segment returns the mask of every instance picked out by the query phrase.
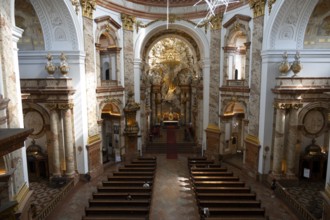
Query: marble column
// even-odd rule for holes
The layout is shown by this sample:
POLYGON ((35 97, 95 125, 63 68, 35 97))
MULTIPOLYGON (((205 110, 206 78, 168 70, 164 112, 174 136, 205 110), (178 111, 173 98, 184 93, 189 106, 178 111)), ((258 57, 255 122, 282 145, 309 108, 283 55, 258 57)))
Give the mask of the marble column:
POLYGON ((219 110, 219 97, 220 75, 220 57, 221 49, 220 51, 221 45, 221 22, 219 25, 215 25, 212 29, 210 35, 211 33, 210 46, 210 63, 212 63, 212 65, 210 65, 210 78, 213 79, 209 81, 209 111, 205 113, 209 115, 209 124, 214 124, 219 125, 219 116, 218 118, 219 110), (214 27, 219 27, 217 28, 214 27))
POLYGON ((290 109, 289 116, 289 122, 288 141, 288 145, 286 155, 287 171, 286 176, 289 178, 291 178, 295 177, 294 171, 295 169, 295 155, 297 139, 298 125, 298 108, 293 107, 290 109))
POLYGON ((58 124, 60 123, 57 110, 57 105, 55 104, 50 104, 47 106, 50 110, 50 127, 51 137, 53 152, 53 176, 61 176, 60 158, 59 145, 59 141, 58 124))
POLYGON ((253 29, 252 33, 253 37, 251 43, 251 65, 249 69, 251 70, 250 79, 250 86, 251 90, 250 92, 249 103, 254 103, 250 106, 248 114, 249 122, 249 134, 259 139, 259 129, 260 101, 261 79, 261 75, 262 75, 261 71, 262 59, 260 53, 262 50, 262 44, 264 25, 264 18, 265 0, 256 0, 254 1, 250 1, 250 6, 253 11, 254 16, 253 21, 253 29))
POLYGON ((279 107, 276 110, 276 115, 275 134, 274 142, 273 159, 273 164, 272 173, 276 178, 276 176, 280 176, 282 173, 282 163, 283 157, 284 137, 284 132, 285 122, 284 124, 285 118, 285 110, 279 107))
POLYGON ((66 176, 71 177, 74 175, 75 171, 74 151, 73 144, 74 143, 73 136, 72 116, 72 112, 73 104, 60 104, 59 107, 62 111, 64 120, 64 137, 65 151, 66 169, 66 173, 65 171, 66 176))
POLYGON ((250 59, 251 59, 250 56, 250 48, 251 42, 248 42, 244 43, 244 44, 246 48, 245 66, 244 80, 244 84, 245 86, 248 85, 249 79, 249 75, 250 59))

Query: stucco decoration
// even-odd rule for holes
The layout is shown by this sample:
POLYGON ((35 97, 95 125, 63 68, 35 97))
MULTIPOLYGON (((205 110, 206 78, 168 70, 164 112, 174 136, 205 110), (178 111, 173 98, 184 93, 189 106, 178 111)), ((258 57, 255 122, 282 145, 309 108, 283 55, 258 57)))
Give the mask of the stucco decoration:
POLYGON ((15 3, 15 20, 16 26, 23 29, 24 31, 22 35, 22 37, 18 42, 18 48, 21 50, 44 50, 45 44, 44 46, 44 41, 42 29, 36 13, 31 3, 25 0, 16 0, 15 3))
POLYGON ((32 4, 40 22, 42 29, 44 37, 45 46, 45 50, 78 50, 78 42, 76 30, 68 7, 64 1, 38 0, 31 0, 31 4, 32 4))
POLYGON ((309 49, 326 49, 330 48, 330 1, 322 0, 317 4, 309 20, 307 28, 305 32, 304 47, 304 48, 309 49))
POLYGON ((265 31, 269 34, 269 38, 266 35, 265 39, 269 39, 270 39, 268 44, 271 49, 277 49, 281 48, 290 49, 302 49, 303 47, 304 33, 306 29, 309 19, 312 13, 317 2, 308 0, 302 0, 297 4, 296 0, 287 0, 282 2, 278 9, 277 13, 271 15, 277 14, 276 18, 272 21, 272 17, 269 22, 274 22, 269 26, 269 31, 265 31))

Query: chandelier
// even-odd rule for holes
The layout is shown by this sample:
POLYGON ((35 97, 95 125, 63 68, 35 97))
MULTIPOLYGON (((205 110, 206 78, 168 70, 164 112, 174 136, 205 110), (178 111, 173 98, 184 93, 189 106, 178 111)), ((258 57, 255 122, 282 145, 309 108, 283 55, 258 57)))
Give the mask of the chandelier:
MULTIPOLYGON (((207 7, 207 13, 205 17, 199 21, 197 25, 196 26, 203 22, 209 22, 212 17, 215 16, 217 8, 224 5, 225 7, 225 12, 226 12, 228 5, 232 3, 240 2, 240 0, 200 0, 194 4, 194 7, 204 2, 206 3, 207 7)), ((169 20, 169 9, 170 5, 169 1, 171 0, 167 0, 167 28, 168 30, 169 20)))
POLYGON ((216 9, 219 7, 224 5, 225 7, 225 13, 229 4, 238 2, 241 0, 199 0, 198 2, 193 5, 196 6, 201 3, 205 2, 207 6, 207 11, 208 11, 205 17, 197 23, 199 24, 203 22, 209 22, 212 17, 216 15, 216 9))

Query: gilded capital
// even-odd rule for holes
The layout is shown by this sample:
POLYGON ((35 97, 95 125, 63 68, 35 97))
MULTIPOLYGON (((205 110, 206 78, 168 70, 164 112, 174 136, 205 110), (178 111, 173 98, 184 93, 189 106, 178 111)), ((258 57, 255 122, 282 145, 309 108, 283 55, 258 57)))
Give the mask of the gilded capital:
POLYGON ((254 18, 261 16, 263 16, 265 11, 265 0, 250 0, 249 3, 251 9, 253 10, 254 18))
POLYGON ((60 103, 62 104, 58 104, 58 109, 65 110, 69 109, 73 109, 74 105, 73 103, 60 103))
POLYGON ((93 12, 96 8, 96 0, 81 0, 82 14, 85 17, 92 19, 93 17, 93 12))
POLYGON ((297 110, 303 107, 303 104, 301 103, 274 103, 274 108, 282 110, 291 109, 297 110))
POLYGON ((287 103, 274 103, 274 105, 273 105, 275 109, 283 110, 290 109, 291 108, 291 104, 287 103))
POLYGON ((121 14, 121 18, 123 23, 123 29, 126 30, 133 31, 134 23, 136 22, 136 18, 135 17, 131 15, 121 14))
POLYGON ((214 16, 210 19, 211 29, 214 30, 220 30, 221 28, 222 21, 223 17, 222 14, 218 14, 214 16))
POLYGON ((46 106, 50 111, 55 110, 57 109, 58 105, 59 104, 53 103, 48 103, 50 104, 46 104, 46 106))

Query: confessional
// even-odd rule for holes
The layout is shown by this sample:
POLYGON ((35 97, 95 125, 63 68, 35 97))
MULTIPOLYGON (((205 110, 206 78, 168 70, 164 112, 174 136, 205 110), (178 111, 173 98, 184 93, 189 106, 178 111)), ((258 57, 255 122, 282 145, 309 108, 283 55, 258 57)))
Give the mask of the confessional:
POLYGON ((315 143, 315 139, 313 139, 311 144, 307 146, 304 152, 305 153, 300 156, 299 177, 303 179, 307 179, 311 181, 317 181, 324 180, 326 177, 327 161, 327 153, 323 152, 322 151, 321 147, 315 143))
POLYGON ((49 177, 48 158, 47 154, 43 153, 41 146, 37 145, 34 139, 31 144, 27 148, 26 153, 27 151, 27 157, 28 169, 29 177, 31 180, 41 178, 47 178, 49 177))

